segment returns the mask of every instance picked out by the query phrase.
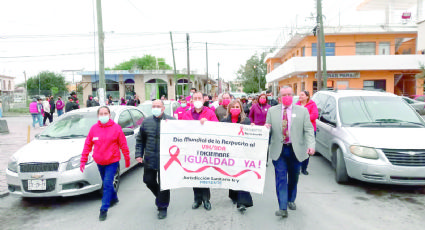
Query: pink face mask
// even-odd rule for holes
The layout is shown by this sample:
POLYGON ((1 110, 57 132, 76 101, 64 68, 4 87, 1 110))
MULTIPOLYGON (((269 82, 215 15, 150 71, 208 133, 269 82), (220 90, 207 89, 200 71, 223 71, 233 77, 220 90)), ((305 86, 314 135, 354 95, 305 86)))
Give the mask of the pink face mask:
POLYGON ((289 106, 291 105, 293 101, 293 97, 291 96, 285 96, 281 98, 282 102, 283 105, 288 107, 289 106))
POLYGON ((231 110, 230 108, 230 112, 232 116, 238 116, 240 114, 241 110, 236 108, 232 108, 231 110))
POLYGON ((227 106, 230 102, 230 100, 228 99, 223 99, 222 105, 223 104, 225 106, 227 106))
POLYGON ((260 99, 259 100, 260 104, 265 104, 266 103, 266 99, 262 98, 260 99))

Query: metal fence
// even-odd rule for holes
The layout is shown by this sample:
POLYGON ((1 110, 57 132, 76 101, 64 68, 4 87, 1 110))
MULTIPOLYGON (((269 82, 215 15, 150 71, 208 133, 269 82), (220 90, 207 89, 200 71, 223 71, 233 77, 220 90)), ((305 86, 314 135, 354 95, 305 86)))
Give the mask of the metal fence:
MULTIPOLYGON (((64 91, 53 94, 51 90, 30 90, 26 92, 0 92, 0 100, 1 108, 3 113, 14 112, 18 112, 23 113, 21 112, 29 111, 29 103, 31 103, 34 98, 40 98, 44 100, 47 96, 53 95, 56 102, 58 96, 61 96, 65 103, 70 95, 70 92, 64 91)), ((82 93, 78 94, 77 92, 77 96, 80 101, 80 104, 82 104, 82 93)))

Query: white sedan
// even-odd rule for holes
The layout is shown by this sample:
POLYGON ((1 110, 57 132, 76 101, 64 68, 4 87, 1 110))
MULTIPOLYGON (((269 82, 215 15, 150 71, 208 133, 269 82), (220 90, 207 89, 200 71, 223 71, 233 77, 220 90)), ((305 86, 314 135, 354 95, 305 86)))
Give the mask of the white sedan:
MULTIPOLYGON (((86 170, 82 174, 79 168, 81 155, 84 145, 85 139, 90 129, 97 121, 97 110, 99 107, 84 108, 66 113, 42 132, 31 142, 20 149, 11 157, 6 172, 8 188, 10 193, 26 197, 38 197, 73 196, 92 192, 102 188, 102 181, 96 164, 90 154, 89 159, 86 165, 86 170)), ((146 116, 141 110, 135 107, 123 106, 110 106, 112 119, 121 126, 126 137, 128 146, 130 150, 130 156, 131 164, 130 168, 136 165, 135 154, 136 135, 143 120, 146 116)), ((124 157, 122 155, 119 168, 114 178, 114 186, 117 191, 119 187, 120 175, 129 169, 125 167, 124 157)))

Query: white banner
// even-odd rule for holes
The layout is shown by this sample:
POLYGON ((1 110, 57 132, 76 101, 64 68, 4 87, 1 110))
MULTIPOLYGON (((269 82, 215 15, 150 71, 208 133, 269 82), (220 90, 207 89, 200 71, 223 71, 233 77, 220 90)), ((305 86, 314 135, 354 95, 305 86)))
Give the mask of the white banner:
POLYGON ((185 187, 200 187, 219 188, 248 191, 262 194, 265 180, 267 150, 268 144, 269 130, 262 126, 255 126, 218 122, 206 122, 202 126, 199 121, 170 120, 166 121, 161 121, 160 152, 160 164, 161 190, 185 187))

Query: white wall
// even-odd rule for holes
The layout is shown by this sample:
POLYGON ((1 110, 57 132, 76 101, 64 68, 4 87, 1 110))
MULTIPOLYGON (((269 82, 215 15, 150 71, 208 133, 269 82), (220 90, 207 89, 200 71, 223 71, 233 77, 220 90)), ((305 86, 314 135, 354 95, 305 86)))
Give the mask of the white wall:
POLYGON ((418 23, 418 32, 417 47, 417 51, 425 51, 425 20, 422 20, 424 21, 418 23))

